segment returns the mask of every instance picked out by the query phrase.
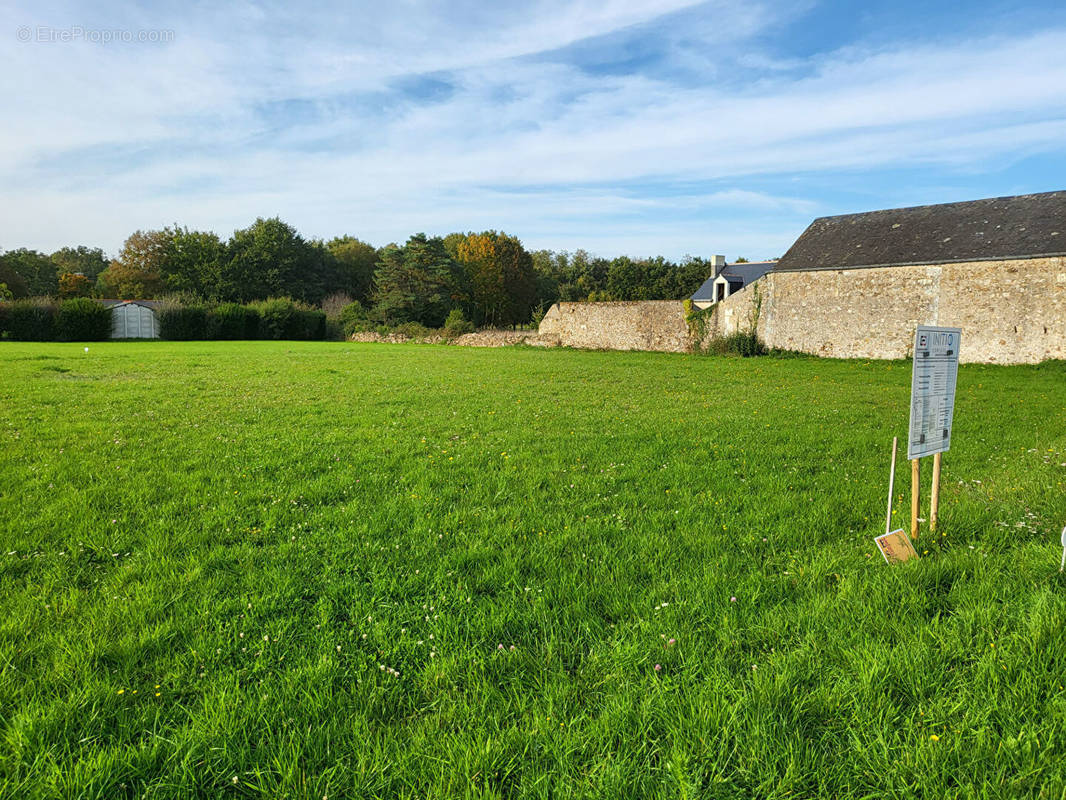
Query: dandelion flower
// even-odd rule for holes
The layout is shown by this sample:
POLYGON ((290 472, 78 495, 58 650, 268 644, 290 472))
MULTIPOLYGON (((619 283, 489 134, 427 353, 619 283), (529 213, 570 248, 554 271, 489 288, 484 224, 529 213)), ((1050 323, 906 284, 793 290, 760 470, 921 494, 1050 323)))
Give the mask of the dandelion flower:
POLYGON ((936 734, 932 734, 930 737, 931 742, 932 741, 939 741, 940 737, 936 734))

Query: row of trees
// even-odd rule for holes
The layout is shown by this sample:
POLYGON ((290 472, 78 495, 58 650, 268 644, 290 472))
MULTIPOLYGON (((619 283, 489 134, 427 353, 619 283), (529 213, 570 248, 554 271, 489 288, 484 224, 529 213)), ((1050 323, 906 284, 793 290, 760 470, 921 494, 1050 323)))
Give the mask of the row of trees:
POLYGON ((412 236, 403 245, 391 244, 378 248, 349 235, 326 241, 308 240, 279 218, 261 219, 224 241, 216 234, 178 226, 132 233, 115 259, 108 259, 100 249, 67 247, 49 255, 22 248, 0 254, 0 299, 33 296, 149 299, 176 293, 216 303, 248 303, 272 297, 285 297, 320 306, 329 298, 356 303, 368 321, 387 326, 413 322, 438 329, 455 308, 479 325, 515 325, 528 323, 556 300, 613 300, 680 299, 688 296, 710 275, 711 267, 701 258, 688 258, 679 265, 664 259, 596 258, 581 250, 575 252, 527 251, 516 237, 498 231, 454 233, 444 237, 412 236))

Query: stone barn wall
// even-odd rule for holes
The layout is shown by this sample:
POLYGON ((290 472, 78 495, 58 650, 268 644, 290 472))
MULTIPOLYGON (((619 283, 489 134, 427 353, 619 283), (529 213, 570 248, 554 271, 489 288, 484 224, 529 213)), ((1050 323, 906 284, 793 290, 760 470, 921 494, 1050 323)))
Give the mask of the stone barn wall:
MULTIPOLYGON (((841 358, 908 358, 917 324, 953 326, 963 328, 962 362, 1033 363, 1048 359, 1066 359, 1066 257, 1053 257, 1004 261, 982 261, 939 265, 772 273, 742 291, 716 304, 706 326, 707 336, 722 335, 749 328, 756 291, 761 303, 758 320, 759 337, 770 347, 841 358)), ((558 303, 551 308, 539 328, 540 343, 598 349, 688 351, 696 347, 680 301, 608 303, 558 303)))
MULTIPOLYGON (((1027 363, 1066 358, 1066 257, 1002 261, 983 261, 938 265, 771 273, 758 282, 762 302, 757 330, 767 346, 833 357, 854 358, 908 358, 917 324, 961 327, 963 331, 962 362, 1027 363)), ((718 303, 709 330, 720 335, 747 328, 754 295, 751 287, 718 303)))

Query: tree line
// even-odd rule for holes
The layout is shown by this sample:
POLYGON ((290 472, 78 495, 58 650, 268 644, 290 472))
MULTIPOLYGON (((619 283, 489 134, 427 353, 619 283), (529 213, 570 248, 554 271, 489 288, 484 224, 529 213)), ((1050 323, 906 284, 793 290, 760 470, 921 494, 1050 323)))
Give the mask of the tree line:
POLYGON ((557 300, 578 301, 680 299, 690 296, 713 270, 705 259, 690 257, 678 264, 660 257, 635 259, 624 256, 608 260, 584 252, 527 251, 517 237, 498 231, 454 233, 439 238, 415 233, 403 245, 392 243, 379 248, 348 235, 325 241, 306 238, 279 218, 260 219, 224 240, 214 233, 175 226, 130 234, 117 256, 109 259, 100 248, 65 247, 49 255, 24 248, 0 253, 0 300, 35 296, 152 299, 177 294, 213 303, 249 303, 277 297, 335 309, 353 304, 349 312, 381 326, 414 323, 438 329, 456 308, 479 326, 512 326, 534 322, 557 300))

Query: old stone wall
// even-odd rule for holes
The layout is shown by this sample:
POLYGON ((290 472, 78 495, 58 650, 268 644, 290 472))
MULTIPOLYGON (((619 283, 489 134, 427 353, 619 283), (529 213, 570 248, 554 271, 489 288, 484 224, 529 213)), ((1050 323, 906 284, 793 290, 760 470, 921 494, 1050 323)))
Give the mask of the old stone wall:
POLYGON ((347 341, 366 343, 402 343, 415 342, 427 344, 442 344, 475 347, 502 347, 523 344, 535 346, 543 344, 538 334, 527 331, 492 329, 483 329, 458 336, 448 336, 438 332, 433 332, 422 338, 412 338, 400 333, 381 334, 377 332, 358 332, 351 335, 347 341))
POLYGON ((683 352, 691 349, 690 338, 683 303, 679 301, 637 301, 590 303, 564 302, 553 304, 540 324, 538 334, 542 343, 593 349, 632 350, 649 350, 673 352, 683 352))
MULTIPOLYGON (((715 305, 705 324, 705 337, 749 330, 757 296, 760 300, 757 327, 760 338, 770 347, 841 358, 908 358, 917 324, 962 327, 962 362, 1033 363, 1048 359, 1066 359, 1066 257, 1048 258, 884 268, 771 273, 753 285, 715 305)), ((556 303, 539 326, 540 343, 599 349, 686 351, 696 347, 681 301, 611 303, 556 303)))
MULTIPOLYGON (((952 326, 964 329, 960 359, 965 362, 1027 363, 1066 358, 1066 257, 885 268, 771 273, 759 282, 762 301, 757 332, 768 346, 834 357, 855 358, 904 358, 910 355, 914 328, 920 324, 952 326)), ((720 335, 747 328, 754 295, 751 287, 717 304, 709 327, 720 335)))

